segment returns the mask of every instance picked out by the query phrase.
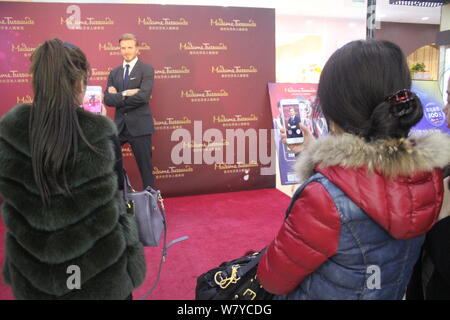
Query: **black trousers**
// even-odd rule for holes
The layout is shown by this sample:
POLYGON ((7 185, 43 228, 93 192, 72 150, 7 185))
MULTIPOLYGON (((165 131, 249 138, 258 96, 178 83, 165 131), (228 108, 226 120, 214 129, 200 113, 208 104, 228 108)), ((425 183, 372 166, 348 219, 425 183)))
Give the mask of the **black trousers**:
POLYGON ((128 142, 130 145, 136 160, 140 173, 142 181, 144 188, 148 186, 154 187, 153 167, 152 162, 152 135, 146 135, 135 137, 131 136, 129 132, 125 126, 121 133, 119 133, 119 138, 121 146, 122 145, 128 142))

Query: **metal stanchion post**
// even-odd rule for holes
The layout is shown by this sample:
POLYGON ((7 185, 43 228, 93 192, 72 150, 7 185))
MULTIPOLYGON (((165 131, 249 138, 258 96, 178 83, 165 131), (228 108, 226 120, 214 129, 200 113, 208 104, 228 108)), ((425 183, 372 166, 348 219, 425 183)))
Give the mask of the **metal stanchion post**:
POLYGON ((366 39, 373 39, 375 36, 375 31, 376 11, 376 0, 368 0, 367 3, 367 11, 366 32, 366 39))

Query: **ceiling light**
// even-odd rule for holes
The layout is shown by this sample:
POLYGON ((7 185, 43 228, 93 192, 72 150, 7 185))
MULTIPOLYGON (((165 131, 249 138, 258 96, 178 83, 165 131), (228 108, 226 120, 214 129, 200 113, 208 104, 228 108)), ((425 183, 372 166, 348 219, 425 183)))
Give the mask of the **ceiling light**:
POLYGON ((417 0, 413 1, 397 0, 389 0, 389 4, 396 5, 416 6, 423 7, 436 7, 441 6, 445 3, 448 3, 448 0, 417 0))
POLYGON ((429 17, 422 17, 421 19, 422 21, 426 21, 430 19, 429 17))

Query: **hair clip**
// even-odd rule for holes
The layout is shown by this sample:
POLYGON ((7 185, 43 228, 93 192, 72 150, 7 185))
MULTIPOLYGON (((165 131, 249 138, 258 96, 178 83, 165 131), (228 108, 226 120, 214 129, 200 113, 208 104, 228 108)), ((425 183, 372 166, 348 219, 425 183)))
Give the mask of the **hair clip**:
POLYGON ((78 47, 68 42, 63 42, 63 46, 64 46, 69 49, 77 49, 78 47))
POLYGON ((399 117, 408 114, 413 111, 413 106, 409 103, 415 99, 415 94, 408 89, 403 89, 390 96, 383 101, 390 104, 389 112, 394 116, 399 117))

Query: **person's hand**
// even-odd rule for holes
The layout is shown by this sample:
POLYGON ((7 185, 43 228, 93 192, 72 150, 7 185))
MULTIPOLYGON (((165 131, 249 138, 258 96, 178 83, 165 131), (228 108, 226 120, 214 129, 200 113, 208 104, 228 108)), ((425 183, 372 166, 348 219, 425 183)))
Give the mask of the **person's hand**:
POLYGON ((440 220, 449 216, 450 214, 450 192, 449 187, 450 177, 448 177, 443 180, 444 196, 442 205, 439 216, 439 220, 440 220))
POLYGON ((101 107, 101 115, 106 116, 107 116, 107 110, 104 104, 102 102, 101 107))
POLYGON ((138 88, 136 89, 130 89, 126 90, 126 96, 132 96, 136 94, 138 92, 139 92, 140 89, 138 88))
POLYGON ((300 144, 287 144, 286 140, 287 138, 286 130, 283 128, 280 129, 281 136, 282 140, 283 145, 284 144, 292 151, 296 154, 300 152, 306 148, 311 142, 315 140, 315 138, 311 132, 310 133, 309 129, 302 124, 300 124, 300 127, 303 133, 304 138, 304 142, 300 144))
POLYGON ((108 88, 108 93, 114 94, 118 92, 117 91, 115 87, 111 86, 109 87, 108 88))

